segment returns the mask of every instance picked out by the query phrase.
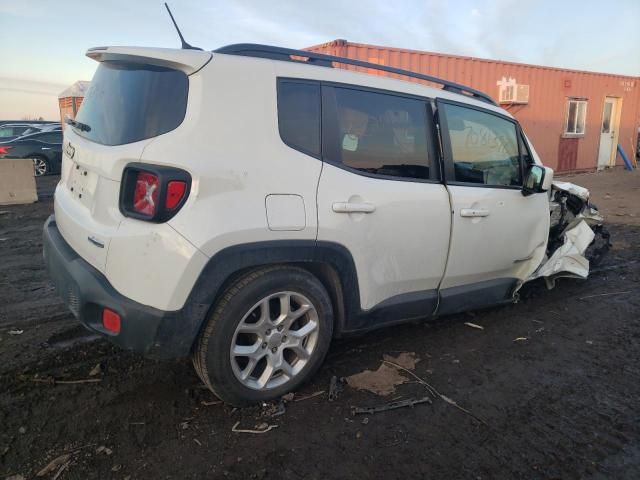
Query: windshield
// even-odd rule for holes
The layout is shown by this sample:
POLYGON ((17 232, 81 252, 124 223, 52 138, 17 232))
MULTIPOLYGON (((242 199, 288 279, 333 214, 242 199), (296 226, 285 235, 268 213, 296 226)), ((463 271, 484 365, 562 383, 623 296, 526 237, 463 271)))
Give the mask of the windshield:
POLYGON ((76 118, 77 122, 87 125, 91 128, 87 131, 74 130, 80 135, 92 141, 106 145, 120 145, 154 137, 173 130, 183 121, 186 109, 188 90, 188 79, 185 73, 168 68, 127 62, 106 61, 101 63, 96 72, 76 118))

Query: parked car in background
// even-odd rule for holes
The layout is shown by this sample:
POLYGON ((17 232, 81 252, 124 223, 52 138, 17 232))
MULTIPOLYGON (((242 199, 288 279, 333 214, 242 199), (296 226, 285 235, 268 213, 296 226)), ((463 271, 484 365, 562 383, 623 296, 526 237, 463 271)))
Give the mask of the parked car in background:
POLYGON ((0 159, 23 158, 31 158, 34 162, 34 171, 36 176, 41 176, 60 172, 62 148, 62 130, 51 130, 27 135, 4 142, 0 142, 0 159))
POLYGON ((9 123, 0 125, 0 142, 5 142, 27 135, 40 132, 61 130, 61 124, 57 122, 52 122, 48 123, 37 124, 27 123, 9 123))

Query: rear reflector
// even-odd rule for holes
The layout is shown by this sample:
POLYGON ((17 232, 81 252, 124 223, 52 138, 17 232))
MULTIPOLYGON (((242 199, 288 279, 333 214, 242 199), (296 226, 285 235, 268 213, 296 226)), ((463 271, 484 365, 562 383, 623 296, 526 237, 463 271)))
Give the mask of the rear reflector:
POLYGON ((159 185, 159 180, 157 176, 151 173, 141 171, 137 173, 133 202, 133 210, 144 215, 153 216, 156 212, 158 207, 159 185))
POLYGON ((0 147, 0 155, 4 155, 8 154, 9 150, 13 147, 9 146, 4 146, 0 147))
POLYGON ((104 308, 102 314, 102 323, 104 328, 110 332, 117 334, 120 332, 121 326, 121 320, 120 315, 110 309, 104 308))
POLYGON ((167 192, 165 202, 165 208, 170 210, 175 208, 179 204, 183 198, 186 190, 186 182, 182 181, 169 181, 167 187, 167 192))

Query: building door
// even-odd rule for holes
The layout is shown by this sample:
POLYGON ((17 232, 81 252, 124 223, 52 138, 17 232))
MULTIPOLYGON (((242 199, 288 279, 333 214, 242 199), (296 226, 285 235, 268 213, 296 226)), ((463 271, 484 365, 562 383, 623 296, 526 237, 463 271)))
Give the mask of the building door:
POLYGON ((606 167, 613 166, 615 162, 616 145, 618 129, 619 117, 618 99, 613 97, 605 97, 603 113, 600 134, 600 141, 598 157, 598 169, 602 169, 606 167))

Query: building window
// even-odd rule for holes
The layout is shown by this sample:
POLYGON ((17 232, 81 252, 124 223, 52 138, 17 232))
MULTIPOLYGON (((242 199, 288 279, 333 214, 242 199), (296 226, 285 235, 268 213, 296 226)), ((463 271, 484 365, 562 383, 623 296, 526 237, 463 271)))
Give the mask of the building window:
POLYGON ((587 102, 588 101, 580 99, 573 99, 569 98, 567 104, 567 108, 565 130, 565 135, 584 135, 585 133, 587 102))

